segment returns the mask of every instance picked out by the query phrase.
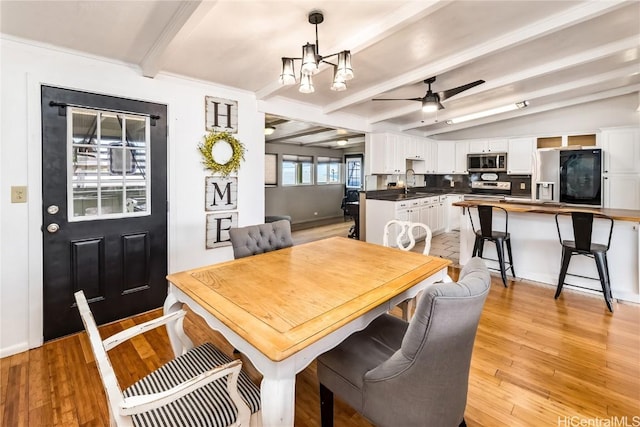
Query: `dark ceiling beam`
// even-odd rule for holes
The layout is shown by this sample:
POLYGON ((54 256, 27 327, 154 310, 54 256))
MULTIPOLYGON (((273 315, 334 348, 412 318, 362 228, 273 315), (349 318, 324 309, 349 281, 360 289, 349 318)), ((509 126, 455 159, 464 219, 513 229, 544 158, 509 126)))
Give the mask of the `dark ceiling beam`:
POLYGON ((326 132, 332 131, 334 130, 322 127, 315 127, 313 128, 299 132, 295 132, 287 135, 275 138, 270 138, 266 140, 266 142, 273 143, 290 140, 297 138, 316 134, 326 132))
POLYGON ((291 120, 280 118, 276 119, 268 120, 270 119, 265 120, 265 126, 276 126, 285 123, 287 123, 291 120))
POLYGON ((349 140, 348 143, 349 145, 355 143, 350 140, 358 139, 358 143, 364 142, 364 134, 344 134, 346 135, 341 135, 337 137, 324 140, 307 143, 303 143, 300 145, 307 146, 315 146, 335 142, 341 140, 349 140))

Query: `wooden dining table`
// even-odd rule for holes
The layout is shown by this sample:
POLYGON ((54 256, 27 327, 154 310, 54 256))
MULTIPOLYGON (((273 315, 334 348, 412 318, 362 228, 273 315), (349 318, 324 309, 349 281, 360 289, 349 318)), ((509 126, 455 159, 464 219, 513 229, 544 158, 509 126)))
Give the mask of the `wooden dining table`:
MULTIPOLYGON (((204 319, 211 328, 218 331, 237 349, 246 356, 263 376, 261 384, 261 406, 263 426, 293 426, 295 406, 295 376, 321 354, 333 348, 351 334, 364 328, 374 319, 431 284, 445 278, 450 260, 395 249, 342 237, 333 237, 271 252, 167 275, 169 290, 163 309, 167 314, 180 309, 185 304, 204 319)), ((174 354, 179 355, 194 345, 182 329, 181 323, 167 327, 174 354)))

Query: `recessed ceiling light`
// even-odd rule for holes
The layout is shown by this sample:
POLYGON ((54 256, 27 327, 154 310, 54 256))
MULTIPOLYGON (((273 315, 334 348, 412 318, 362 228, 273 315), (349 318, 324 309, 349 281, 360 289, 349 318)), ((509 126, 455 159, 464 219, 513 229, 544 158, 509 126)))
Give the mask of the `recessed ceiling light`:
POLYGON ((348 141, 346 139, 342 139, 337 141, 337 145, 341 146, 345 146, 346 145, 348 141))

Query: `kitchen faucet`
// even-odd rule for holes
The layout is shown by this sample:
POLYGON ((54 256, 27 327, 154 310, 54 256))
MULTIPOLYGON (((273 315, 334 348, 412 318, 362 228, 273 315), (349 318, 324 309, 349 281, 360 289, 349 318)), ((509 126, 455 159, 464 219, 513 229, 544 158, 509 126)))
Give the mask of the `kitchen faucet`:
POLYGON ((410 168, 411 169, 407 169, 406 173, 405 182, 405 194, 406 196, 409 192, 409 181, 413 181, 412 182, 415 187, 415 179, 414 170, 410 168))

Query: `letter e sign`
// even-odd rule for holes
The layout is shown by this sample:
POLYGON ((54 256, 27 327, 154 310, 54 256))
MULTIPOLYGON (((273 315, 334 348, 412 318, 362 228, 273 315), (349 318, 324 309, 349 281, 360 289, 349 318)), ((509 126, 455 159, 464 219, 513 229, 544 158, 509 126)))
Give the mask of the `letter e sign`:
POLYGON ((206 249, 210 249, 225 246, 230 246, 231 244, 229 234, 229 229, 237 227, 237 212, 229 212, 225 213, 215 213, 206 215, 206 249))
POLYGON ((238 105, 237 101, 227 99, 217 98, 209 96, 205 96, 205 129, 208 131, 221 132, 238 133, 238 105))

